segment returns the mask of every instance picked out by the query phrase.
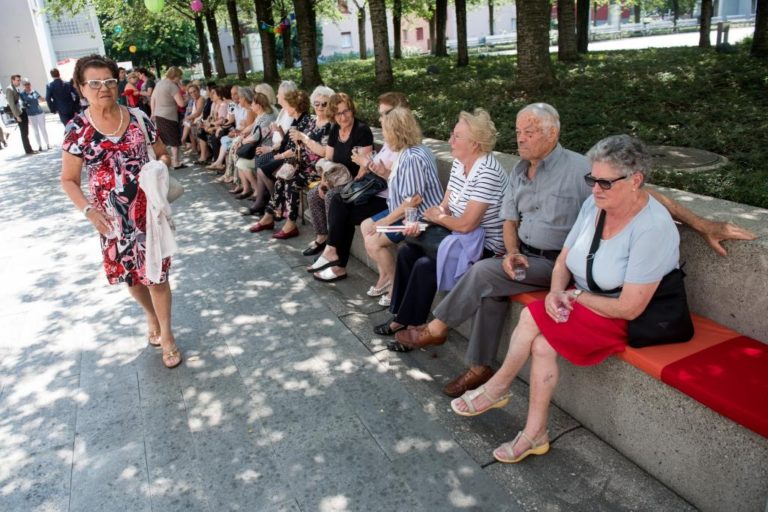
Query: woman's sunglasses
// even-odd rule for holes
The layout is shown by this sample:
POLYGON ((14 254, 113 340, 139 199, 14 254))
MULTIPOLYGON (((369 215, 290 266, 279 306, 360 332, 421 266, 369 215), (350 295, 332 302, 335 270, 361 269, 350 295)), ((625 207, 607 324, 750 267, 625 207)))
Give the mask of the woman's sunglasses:
POLYGON ((627 176, 623 176, 612 180, 599 178, 596 178, 590 174, 587 174, 583 177, 586 183, 591 189, 596 184, 603 190, 607 190, 611 189, 614 183, 627 178, 627 176))
POLYGON ((323 108, 327 107, 328 103, 329 102, 315 102, 313 103, 314 107, 323 107, 323 108))

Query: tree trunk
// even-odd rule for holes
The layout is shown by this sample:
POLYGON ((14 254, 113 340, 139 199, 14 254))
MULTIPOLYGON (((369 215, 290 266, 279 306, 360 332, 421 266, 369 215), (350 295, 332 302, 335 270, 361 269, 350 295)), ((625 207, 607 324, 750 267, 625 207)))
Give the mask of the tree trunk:
POLYGON ((360 59, 363 60, 367 59, 366 25, 366 10, 365 12, 366 3, 364 3, 358 7, 357 16, 358 31, 359 41, 359 51, 360 59))
POLYGON ((435 19, 436 17, 435 25, 434 56, 443 57, 447 56, 446 38, 447 16, 447 0, 436 0, 435 19))
POLYGON ((589 34, 590 4, 590 0, 577 0, 577 11, 576 15, 577 25, 577 49, 579 53, 588 53, 589 34))
POLYGON ((246 74, 245 65, 243 56, 242 35, 238 17, 236 0, 227 0, 227 4, 226 4, 233 36, 235 58, 237 66, 238 79, 243 80, 247 79, 246 74))
POLYGON ((488 0, 488 7, 489 29, 489 35, 494 35, 495 31, 494 30, 495 21, 494 16, 494 4, 493 0, 488 0))
POLYGON ((763 59, 768 58, 768 0, 757 0, 756 11, 755 28, 751 50, 751 55, 763 59))
POLYGON ((393 9, 392 13, 393 27, 393 34, 394 40, 393 55, 395 59, 402 59, 402 25, 401 21, 402 17, 402 0, 393 0, 393 9))
POLYGON ((702 48, 707 48, 711 47, 710 35, 711 27, 711 21, 713 10, 713 0, 701 0, 700 31, 700 37, 698 46, 702 48))
POLYGON ((574 0, 557 0, 557 6, 558 28, 558 60, 566 62, 572 62, 578 60, 578 53, 576 27, 575 4, 574 0))
POLYGON ((204 77, 210 80, 212 73, 208 48, 208 41, 205 34, 205 30, 202 18, 198 13, 194 17, 195 27, 200 48, 200 57, 202 62, 204 77))
POLYGON ((517 43, 518 57, 518 72, 517 83, 525 90, 529 92, 539 92, 540 89, 549 87, 555 82, 549 55, 549 28, 551 13, 548 0, 528 0, 516 3, 518 20, 517 43))
POLYGON ((214 53, 214 60, 217 76, 219 79, 224 78, 227 76, 219 38, 218 35, 218 30, 214 11, 209 8, 204 8, 204 13, 206 24, 214 53))
POLYGON ((306 90, 311 90, 318 85, 322 84, 322 81, 317 60, 317 31, 314 7, 312 0, 293 0, 297 27, 302 67, 302 87, 306 90))
POLYGON ((634 10, 634 22, 637 24, 641 23, 641 18, 642 8, 641 6, 638 2, 634 7, 633 12, 634 10))
POLYGON ((271 0, 254 0, 255 7, 261 45, 264 81, 272 84, 276 84, 280 81, 280 77, 277 66, 276 43, 274 34, 266 30, 261 28, 262 23, 272 26, 274 23, 271 0))
POLYGON ((391 87, 394 82, 389 50, 386 10, 385 0, 369 0, 369 7, 372 29, 374 49, 375 79, 377 85, 383 87, 391 87))
POLYGON ((457 60, 457 66, 460 67, 467 66, 469 63, 467 36, 467 25, 466 4, 466 0, 455 0, 455 8, 457 28, 458 55, 457 60))
POLYGON ((677 32, 678 31, 677 26, 677 22, 679 18, 680 9, 679 0, 672 0, 673 16, 673 32, 677 32))
POLYGON ((429 22, 429 40, 430 46, 429 50, 431 55, 435 55, 436 49, 435 50, 436 28, 436 15, 435 10, 433 5, 430 5, 429 9, 430 15, 428 22, 429 22))
MULTIPOLYGON (((294 66, 294 62, 292 44, 292 33, 293 25, 289 23, 289 25, 281 30, 281 38, 283 46, 283 63, 284 69, 292 69, 294 66)), ((287 20, 290 22, 289 13, 284 10, 281 13, 281 23, 287 20)))

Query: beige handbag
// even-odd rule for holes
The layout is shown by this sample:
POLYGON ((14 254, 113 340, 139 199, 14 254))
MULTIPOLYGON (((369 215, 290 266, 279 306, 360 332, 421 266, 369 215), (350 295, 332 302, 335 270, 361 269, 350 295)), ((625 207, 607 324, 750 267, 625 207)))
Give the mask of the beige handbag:
POLYGON ((321 171, 323 180, 327 183, 330 188, 338 187, 346 184, 352 181, 352 175, 345 165, 329 161, 325 159, 321 159, 315 164, 315 168, 321 171))

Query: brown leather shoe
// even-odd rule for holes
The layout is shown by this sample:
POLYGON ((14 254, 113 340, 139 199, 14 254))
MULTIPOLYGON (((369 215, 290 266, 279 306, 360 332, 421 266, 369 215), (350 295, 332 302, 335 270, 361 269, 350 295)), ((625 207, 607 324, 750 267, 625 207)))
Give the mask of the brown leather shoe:
POLYGON ((439 336, 433 336, 426 325, 420 328, 408 329, 398 332, 395 336, 398 342, 410 348, 420 348, 433 345, 442 345, 447 340, 447 335, 439 336))
POLYGON ((453 398, 457 398, 466 392, 477 388, 486 383, 495 373, 492 368, 485 366, 479 374, 470 369, 443 387, 442 391, 446 395, 453 398))

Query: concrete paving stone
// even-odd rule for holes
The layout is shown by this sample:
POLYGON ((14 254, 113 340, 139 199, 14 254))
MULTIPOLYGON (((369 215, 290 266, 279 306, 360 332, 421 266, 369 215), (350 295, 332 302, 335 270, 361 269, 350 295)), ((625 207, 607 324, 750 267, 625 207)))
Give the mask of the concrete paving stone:
POLYGON ((513 495, 487 477, 482 468, 452 440, 444 439, 427 448, 409 454, 393 462, 393 473, 403 479, 410 491, 409 495, 419 502, 421 510, 435 510, 446 511, 451 510, 500 511, 519 512, 523 510, 513 495))
MULTIPOLYGON (((238 432, 222 432, 215 429, 204 432, 198 432, 194 434, 195 445, 199 459, 205 461, 205 469, 203 488, 212 510, 235 510, 250 511, 270 509, 291 499, 294 495, 279 465, 274 461, 272 453, 268 446, 259 447, 238 432)), ((260 436, 257 431, 251 437, 255 440, 260 436)))
POLYGON ((154 404, 161 406, 167 403, 174 403, 183 399, 179 375, 181 368, 169 370, 162 363, 162 349, 148 346, 137 361, 136 367, 138 378, 139 396, 141 405, 154 404))
POLYGON ((0 438, 5 449, 13 449, 20 448, 28 451, 41 452, 47 450, 67 447, 71 449, 75 431, 76 412, 78 405, 75 395, 68 391, 60 397, 44 402, 39 399, 9 407, 6 402, 0 399, 0 438))
POLYGON ((517 464, 491 464, 485 471, 506 487, 519 490, 516 495, 525 509, 536 510, 611 511, 620 510, 692 511, 696 509, 611 448, 584 429, 578 429, 564 435, 553 443, 549 453, 538 457, 532 456, 517 464))
POLYGON ((72 465, 72 453, 71 449, 46 452, 33 452, 21 457, 17 455, 12 458, 7 456, 2 457, 4 469, 0 471, 0 510, 7 512, 57 512, 68 509, 70 497, 70 477, 72 465))
POLYGON ((391 313, 384 307, 382 310, 377 312, 368 314, 358 313, 352 313, 342 317, 340 319, 345 325, 368 349, 372 353, 386 349, 386 344, 394 337, 378 335, 373 332, 373 327, 385 322, 391 317, 391 313))
POLYGON ((71 500, 69 510, 75 512, 91 512, 97 510, 110 510, 151 511, 147 470, 144 443, 140 441, 130 443, 108 452, 100 453, 96 458, 76 451, 72 474, 72 483, 71 500))

